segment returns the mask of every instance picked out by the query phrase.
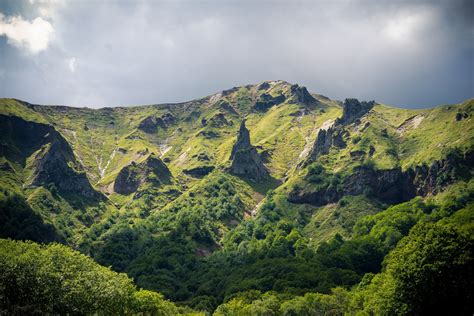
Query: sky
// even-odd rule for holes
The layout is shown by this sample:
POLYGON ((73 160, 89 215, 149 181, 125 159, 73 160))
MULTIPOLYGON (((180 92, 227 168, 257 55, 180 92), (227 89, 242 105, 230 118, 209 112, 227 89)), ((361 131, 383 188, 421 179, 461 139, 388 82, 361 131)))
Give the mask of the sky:
POLYGON ((38 104, 55 104, 95 107, 182 102, 206 96, 236 86, 258 83, 267 80, 282 80, 306 86, 309 91, 340 100, 351 97, 407 108, 424 108, 442 104, 457 103, 474 96, 474 1, 454 0, 439 1, 347 0, 320 1, 242 0, 145 1, 45 0, 0 0, 0 97, 12 97, 38 104))

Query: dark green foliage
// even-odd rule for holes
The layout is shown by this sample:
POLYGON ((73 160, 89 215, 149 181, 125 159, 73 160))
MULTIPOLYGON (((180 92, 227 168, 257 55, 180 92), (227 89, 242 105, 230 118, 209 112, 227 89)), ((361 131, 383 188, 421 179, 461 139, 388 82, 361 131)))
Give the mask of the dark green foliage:
POLYGON ((147 291, 137 291, 131 280, 124 274, 119 274, 97 264, 90 258, 59 244, 53 244, 46 246, 28 242, 23 242, 0 239, 0 313, 12 315, 39 314, 90 314, 99 313, 108 315, 115 314, 128 314, 145 312, 157 315, 179 314, 178 308, 172 304, 164 300, 160 294, 147 291))
POLYGON ((388 299, 389 303, 385 307, 388 313, 395 313, 399 310, 406 310, 408 314, 423 315, 441 313, 458 315, 471 313, 474 309, 474 238, 452 226, 426 224, 419 225, 411 231, 410 235, 400 243, 387 259, 385 273, 391 276, 394 283, 394 291, 389 294, 388 299))
POLYGON ((4 200, 0 200, 0 237, 7 238, 7 237, 22 240, 45 241, 60 241, 61 237, 58 235, 54 226, 44 222, 43 218, 32 210, 23 197, 17 194, 9 193, 4 200))

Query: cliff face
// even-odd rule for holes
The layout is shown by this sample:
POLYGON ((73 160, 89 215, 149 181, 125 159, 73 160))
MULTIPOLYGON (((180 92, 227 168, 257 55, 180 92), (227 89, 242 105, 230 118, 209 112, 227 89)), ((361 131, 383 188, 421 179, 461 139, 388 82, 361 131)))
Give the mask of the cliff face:
POLYGON ((326 129, 320 129, 317 136, 316 140, 305 164, 306 165, 316 160, 319 156, 328 154, 331 147, 334 147, 339 149, 346 148, 346 144, 344 138, 349 135, 346 126, 355 122, 358 122, 358 120, 372 109, 375 104, 375 101, 366 102, 364 101, 360 102, 356 99, 346 99, 343 104, 343 115, 335 121, 334 125, 325 130, 326 129))
POLYGON ((152 154, 144 161, 138 164, 134 162, 127 166, 121 169, 114 183, 114 191, 120 194, 127 195, 136 192, 140 186, 147 181, 153 182, 156 187, 162 184, 170 184, 172 175, 167 166, 156 156, 152 154))
POLYGON ((261 180, 269 176, 268 171, 264 165, 255 147, 251 145, 249 132, 245 125, 245 120, 243 120, 241 124, 237 140, 232 150, 230 158, 232 162, 229 171, 233 174, 246 177, 252 180, 257 181, 261 180))
POLYGON ((305 105, 312 105, 318 102, 317 101, 311 94, 310 94, 306 88, 307 87, 300 86, 297 84, 293 84, 295 85, 292 85, 290 90, 293 95, 291 102, 298 103, 305 105))
POLYGON ((104 198, 101 194, 94 190, 89 181, 82 167, 76 159, 72 149, 66 140, 50 125, 39 123, 26 121, 20 118, 16 117, 0 115, 0 138, 2 143, 0 154, 8 159, 16 159, 21 163, 23 167, 27 167, 27 161, 30 156, 35 155, 32 164, 27 168, 32 168, 30 177, 25 180, 25 184, 33 186, 46 186, 53 184, 61 193, 77 194, 90 198, 104 198))
POLYGON ((376 170, 370 167, 361 167, 355 168, 351 174, 341 178, 334 182, 319 186, 317 190, 312 190, 301 188, 294 189, 288 196, 288 201, 295 203, 306 203, 319 206, 336 202, 346 195, 359 195, 364 194, 375 198, 383 202, 393 204, 404 202, 417 196, 424 196, 437 193, 456 181, 470 176, 470 171, 474 166, 474 151, 464 155, 455 152, 451 153, 443 160, 435 161, 429 166, 423 165, 403 171, 399 168, 387 170, 376 170))
POLYGON ((374 107, 375 103, 373 100, 368 102, 364 101, 361 102, 356 99, 352 98, 347 98, 344 102, 342 106, 343 110, 343 116, 336 121, 336 125, 346 125, 352 123, 367 113, 374 107))

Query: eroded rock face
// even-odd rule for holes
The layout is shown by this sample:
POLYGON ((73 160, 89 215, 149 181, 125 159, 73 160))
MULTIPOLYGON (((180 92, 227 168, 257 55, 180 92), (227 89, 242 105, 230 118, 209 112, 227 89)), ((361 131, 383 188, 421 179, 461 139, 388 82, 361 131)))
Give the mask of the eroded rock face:
POLYGON ((357 99, 349 98, 344 101, 343 106, 343 116, 336 121, 336 125, 340 124, 343 125, 351 124, 356 120, 360 118, 371 110, 375 104, 375 101, 371 101, 367 102, 365 101, 359 102, 357 99))
POLYGON ((344 140, 344 136, 348 133, 343 128, 339 126, 330 127, 326 130, 320 129, 314 145, 308 157, 308 163, 316 160, 320 155, 328 154, 331 147, 341 148, 345 148, 346 144, 344 140))
POLYGON ((27 180, 27 185, 38 186, 47 186, 52 184, 57 188, 60 193, 73 194, 78 194, 90 198, 104 198, 101 194, 94 190, 89 181, 82 167, 77 161, 72 149, 67 141, 50 125, 39 123, 26 121, 18 117, 0 115, 0 155, 19 162, 25 167, 27 158, 35 154, 31 167, 33 168, 31 177, 27 180))
POLYGON ((268 171, 264 165, 255 147, 251 145, 249 132, 245 125, 245 120, 243 120, 241 124, 237 140, 233 147, 230 159, 231 159, 232 163, 229 169, 229 171, 233 174, 246 177, 252 180, 257 181, 261 180, 269 176, 268 171))
POLYGON ((429 167, 424 165, 403 171, 399 168, 388 170, 378 170, 368 167, 361 167, 357 168, 349 175, 339 180, 337 185, 327 185, 321 186, 316 190, 309 190, 302 188, 296 188, 289 195, 288 200, 293 203, 305 203, 320 206, 336 202, 346 195, 359 195, 364 194, 376 197, 380 201, 391 204, 401 203, 409 200, 417 196, 425 196, 429 194, 435 194, 441 191, 448 185, 469 175, 474 165, 474 152, 471 152, 465 156, 455 153, 449 154, 445 159, 433 162, 429 167))
POLYGON ((306 88, 307 87, 300 86, 297 84, 291 86, 291 93, 295 95, 296 99, 292 101, 294 102, 301 103, 301 104, 310 105, 318 102, 317 101, 311 94, 310 94, 306 88))
MULTIPOLYGON (((345 148, 347 144, 344 139, 349 133, 346 128, 346 126, 353 123, 360 124, 360 118, 371 110, 375 104, 375 101, 365 102, 366 101, 360 102, 356 99, 346 99, 343 105, 343 113, 342 117, 337 119, 334 124, 326 130, 322 129, 319 130, 316 140, 310 153, 307 160, 302 165, 307 165, 312 162, 314 162, 319 156, 328 154, 331 147, 335 147, 340 149, 345 148)), ((366 123, 361 130, 363 130, 369 127, 371 123, 366 123)))
POLYGON ((85 197, 94 198, 100 198, 101 194, 94 190, 89 181, 85 173, 76 161, 68 143, 56 140, 51 143, 41 148, 35 159, 35 170, 30 184, 33 186, 46 186, 52 182, 60 192, 78 194, 85 197))
POLYGON ((151 181, 156 185, 167 184, 171 183, 171 174, 167 166, 158 157, 153 154, 151 154, 146 160, 138 164, 134 162, 127 166, 121 169, 114 183, 114 191, 120 194, 127 195, 136 192, 140 186, 142 184, 147 181, 151 181))

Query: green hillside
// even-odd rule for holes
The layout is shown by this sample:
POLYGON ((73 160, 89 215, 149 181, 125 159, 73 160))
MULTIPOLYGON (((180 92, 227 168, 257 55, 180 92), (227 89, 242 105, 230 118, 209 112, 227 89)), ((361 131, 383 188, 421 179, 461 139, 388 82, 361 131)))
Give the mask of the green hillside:
POLYGON ((134 307, 149 304, 151 315, 199 312, 220 315, 269 315, 370 314, 425 314, 449 308, 461 314, 472 313, 473 220, 474 98, 459 104, 412 110, 352 99, 336 101, 283 81, 271 81, 235 88, 184 103, 94 109, 32 104, 14 99, 0 99, 0 237, 34 241, 23 243, 2 239, 0 258, 2 266, 1 312, 27 308, 45 313, 132 313, 149 311, 134 307), (37 282, 50 282, 44 293, 31 293, 27 283, 18 283, 18 297, 29 297, 30 301, 13 301, 14 294, 3 285, 23 275, 37 282), (53 262, 57 251, 68 262, 92 268, 90 278, 104 281, 103 290, 85 288, 88 278, 69 271, 65 263, 53 262), (78 286, 72 295, 59 283, 61 275, 78 286), (101 291, 111 293, 101 306, 91 303, 101 291), (77 292, 91 292, 87 302, 78 301, 77 292), (28 259, 36 268, 27 271, 28 259))

